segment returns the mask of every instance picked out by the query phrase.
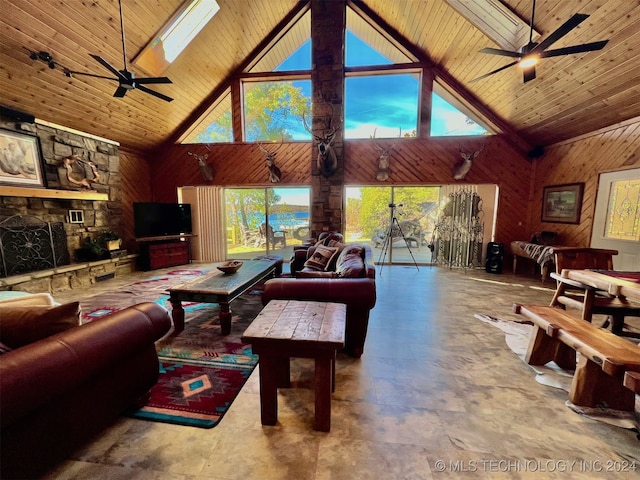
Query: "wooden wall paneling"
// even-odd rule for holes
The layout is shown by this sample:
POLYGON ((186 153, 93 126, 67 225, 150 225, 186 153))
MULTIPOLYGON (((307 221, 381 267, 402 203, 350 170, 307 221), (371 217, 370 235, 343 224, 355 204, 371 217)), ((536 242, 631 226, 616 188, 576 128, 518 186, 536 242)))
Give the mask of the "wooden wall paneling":
MULTIPOLYGON (((277 151, 276 160, 276 164, 282 173, 282 178, 279 184, 288 185, 310 185, 311 181, 311 174, 308 168, 309 162, 311 155, 311 144, 298 142, 285 143, 281 149, 277 151)), ((266 163, 265 165, 265 173, 266 171, 266 163)))
MULTIPOLYGON (((379 152, 377 151, 373 140, 356 140, 344 142, 344 179, 346 186, 354 183, 353 179, 358 177, 362 183, 376 183, 376 174, 378 163, 379 152)), ((394 168, 390 161, 390 170, 394 168)), ((392 158, 396 152, 391 152, 392 158)))
MULTIPOLYGON (((344 185, 434 185, 460 183, 477 184, 496 184, 499 188, 499 202, 496 239, 508 245, 512 240, 526 239, 531 234, 528 225, 531 173, 532 164, 512 147, 507 140, 500 136, 417 139, 413 138, 376 140, 384 148, 395 144, 390 160, 391 177, 388 182, 377 182, 376 177, 378 152, 372 140, 353 140, 345 142, 344 185), (467 150, 475 151, 486 142, 486 146, 475 162, 464 182, 455 182, 450 171, 459 159, 458 145, 467 150)), ((277 184, 270 184, 263 154, 255 143, 212 144, 208 160, 214 171, 214 184, 228 186, 262 186, 311 185, 310 158, 312 154, 312 147, 310 142, 287 142, 277 152, 276 163, 282 172, 282 181, 277 184)), ((194 145, 175 145, 162 154, 153 158, 152 183, 156 201, 177 201, 176 189, 180 186, 203 185, 196 162, 186 153, 191 149, 199 148, 194 145)))
MULTIPOLYGON (((311 144, 304 142, 285 142, 277 149, 276 164, 282 173, 282 182, 271 184, 263 154, 256 143, 211 144, 207 163, 213 168, 214 178, 210 185, 235 186, 262 186, 311 185, 311 174, 309 169, 311 150, 311 144)), ((205 148, 195 145, 174 145, 153 158, 153 192, 159 201, 177 201, 177 187, 186 186, 203 185, 207 184, 201 177, 197 163, 187 152, 205 148)), ((268 146, 275 147, 275 143, 268 146)))
POLYGON ((599 173, 640 166, 640 120, 634 123, 627 124, 571 142, 565 142, 548 148, 542 158, 536 160, 535 194, 532 203, 533 214, 530 231, 547 230, 559 232, 563 244, 575 246, 590 246, 599 173), (544 186, 580 182, 585 182, 580 225, 541 222, 542 195, 544 186))
POLYGON ((133 202, 148 202, 154 200, 152 191, 150 167, 149 159, 143 154, 125 149, 119 148, 119 170, 121 178, 120 186, 121 190, 118 194, 122 201, 122 206, 124 214, 123 248, 128 249, 131 253, 137 251, 138 246, 135 241, 133 207, 133 202))

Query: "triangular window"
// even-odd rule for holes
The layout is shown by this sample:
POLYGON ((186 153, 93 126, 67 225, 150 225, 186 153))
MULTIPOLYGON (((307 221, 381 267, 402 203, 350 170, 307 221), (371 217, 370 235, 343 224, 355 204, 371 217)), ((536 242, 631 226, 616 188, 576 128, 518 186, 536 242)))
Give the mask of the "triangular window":
POLYGON ((212 107, 199 123, 195 124, 191 131, 184 137, 181 143, 194 143, 198 144, 205 143, 229 143, 233 142, 231 95, 230 89, 227 89, 225 93, 220 98, 212 107))
POLYGON ((480 117, 439 83, 435 81, 433 85, 431 123, 431 136, 475 136, 490 135, 491 133, 481 122, 480 117))
POLYGON ((248 67, 245 71, 249 73, 281 72, 292 71, 311 71, 311 41, 310 37, 311 27, 311 16, 310 11, 308 11, 294 24, 269 48, 248 67))
POLYGON ((400 47, 395 44, 387 37, 377 30, 368 22, 350 8, 347 9, 346 25, 347 29, 345 41, 345 67, 352 67, 414 63, 418 61, 408 53, 403 53, 400 47))

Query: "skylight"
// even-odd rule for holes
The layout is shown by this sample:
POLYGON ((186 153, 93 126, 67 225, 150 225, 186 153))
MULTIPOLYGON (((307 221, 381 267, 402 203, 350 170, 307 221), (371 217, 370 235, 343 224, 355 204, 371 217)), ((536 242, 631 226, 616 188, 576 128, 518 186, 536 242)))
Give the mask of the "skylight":
POLYGON ((219 10, 219 6, 215 0, 188 0, 172 19, 163 26, 159 33, 142 51, 132 62, 152 75, 158 76, 163 73, 219 10))
MULTIPOLYGON (((500 0, 444 0, 454 9, 503 49, 512 50, 517 50, 529 42, 530 25, 521 19, 514 13, 500 0)), ((533 42, 540 38, 540 33, 534 29, 533 34, 533 42)))

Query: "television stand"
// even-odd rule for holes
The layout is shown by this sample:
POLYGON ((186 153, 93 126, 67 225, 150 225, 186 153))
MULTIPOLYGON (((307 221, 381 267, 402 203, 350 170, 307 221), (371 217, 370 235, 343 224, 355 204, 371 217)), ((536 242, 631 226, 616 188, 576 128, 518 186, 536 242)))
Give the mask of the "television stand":
POLYGON ((178 235, 174 236, 145 237, 136 239, 139 245, 138 267, 142 270, 151 270, 187 264, 191 262, 190 247, 190 237, 193 235, 178 235))

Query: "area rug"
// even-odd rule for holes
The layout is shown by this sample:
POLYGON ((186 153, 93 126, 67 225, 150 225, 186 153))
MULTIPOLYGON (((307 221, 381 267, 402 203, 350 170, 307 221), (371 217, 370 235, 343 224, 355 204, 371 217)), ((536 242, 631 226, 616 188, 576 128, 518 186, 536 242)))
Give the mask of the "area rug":
MULTIPOLYGON (((232 322, 231 335, 221 336, 218 316, 219 310, 218 304, 183 303, 185 310, 185 330, 176 335, 172 334, 159 341, 156 346, 160 362, 160 374, 158 383, 152 388, 150 399, 143 408, 125 413, 133 418, 205 428, 212 428, 220 422, 257 364, 258 358, 252 354, 250 346, 241 342, 240 337, 246 328, 262 309, 260 284, 245 293, 231 303, 232 322)), ((203 274, 207 270, 179 270, 126 286, 116 291, 98 295, 82 302, 83 322, 98 321, 104 315, 143 301, 156 302, 170 309, 167 287, 179 284, 203 274)))
MULTIPOLYGON (((81 323, 87 323, 124 308, 143 302, 155 302, 170 310, 168 289, 173 286, 181 284, 211 271, 212 267, 197 269, 176 269, 161 275, 154 276, 89 298, 81 302, 81 323)), ((185 311, 189 312, 203 307, 203 304, 190 304, 184 303, 185 311)))
MULTIPOLYGON (((474 317, 501 330, 505 335, 505 341, 510 349, 534 372, 536 381, 544 385, 560 389, 569 392, 574 372, 565 370, 557 366, 553 361, 541 366, 526 364, 525 358, 529 340, 533 327, 530 323, 513 320, 505 320, 485 314, 475 314, 474 317)), ((581 407, 573 404, 567 400, 566 405, 575 412, 590 418, 630 430, 640 431, 640 396, 636 395, 636 403, 635 412, 625 412, 604 408, 597 408, 581 407)))

